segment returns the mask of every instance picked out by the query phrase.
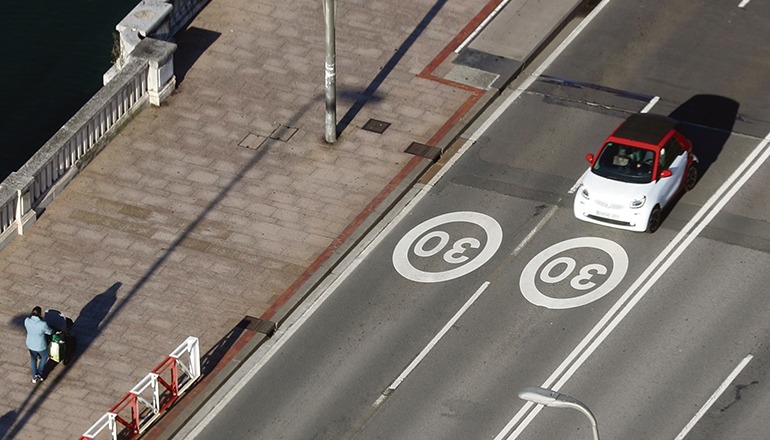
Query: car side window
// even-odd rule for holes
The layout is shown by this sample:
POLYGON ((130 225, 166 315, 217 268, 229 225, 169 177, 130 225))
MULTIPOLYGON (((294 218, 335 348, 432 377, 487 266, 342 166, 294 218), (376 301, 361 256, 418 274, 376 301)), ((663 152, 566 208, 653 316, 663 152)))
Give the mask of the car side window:
POLYGON ((668 169, 675 159, 681 154, 685 151, 684 149, 677 139, 673 135, 661 150, 660 153, 660 170, 668 169))

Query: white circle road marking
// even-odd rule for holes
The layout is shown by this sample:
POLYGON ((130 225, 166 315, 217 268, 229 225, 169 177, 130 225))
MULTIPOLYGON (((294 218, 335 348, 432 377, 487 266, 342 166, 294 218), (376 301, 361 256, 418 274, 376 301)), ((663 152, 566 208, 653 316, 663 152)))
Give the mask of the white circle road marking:
POLYGON ((467 274, 480 267, 490 259, 499 248, 503 237, 502 228, 496 220, 489 216, 481 213, 468 211, 461 211, 439 215, 427 220, 410 230, 398 243, 394 249, 392 259, 394 267, 399 274, 412 281, 428 283, 433 283, 445 281, 457 278, 467 274), (434 231, 422 237, 423 234, 433 229, 449 223, 469 223, 481 227, 486 234, 486 244, 473 259, 463 254, 469 249, 477 249, 481 247, 481 243, 478 239, 471 237, 463 237, 454 241, 443 255, 443 260, 450 264, 462 264, 462 265, 445 271, 437 272, 428 272, 415 268, 409 260, 410 251, 420 257, 428 257, 438 254, 450 241, 449 234, 444 231, 434 231), (433 239, 439 239, 438 244, 429 247, 427 243, 433 239))
MULTIPOLYGON (((557 243, 540 252, 525 267, 521 274, 519 285, 523 296, 533 304, 552 309, 565 309, 577 307, 588 304, 601 298, 617 286, 626 274, 628 267, 628 256, 624 249, 616 243, 606 239, 594 237, 580 237, 557 243), (551 284, 559 282, 571 275, 577 264, 573 258, 565 256, 560 257, 548 262, 553 257, 563 252, 578 248, 590 248, 602 250, 610 256, 613 264, 612 271, 602 285, 591 291, 579 296, 567 298, 553 298, 542 293, 536 286, 536 275, 543 282, 551 284)), ((598 262, 584 265, 570 281, 570 286, 574 289, 580 291, 589 290, 596 286, 596 282, 590 281, 594 274, 606 275, 609 269, 598 262)))

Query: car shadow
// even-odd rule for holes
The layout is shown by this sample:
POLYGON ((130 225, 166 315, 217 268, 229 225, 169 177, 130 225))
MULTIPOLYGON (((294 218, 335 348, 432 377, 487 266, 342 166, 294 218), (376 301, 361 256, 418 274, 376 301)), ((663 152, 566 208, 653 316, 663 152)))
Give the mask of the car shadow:
POLYGON ((703 176, 720 155, 731 133, 738 115, 739 103, 729 98, 716 95, 700 94, 692 97, 675 109, 669 116, 681 122, 681 131, 693 144, 693 151, 699 160, 699 175, 703 176))
MULTIPOLYGON (((738 115, 739 103, 729 98, 717 95, 701 94, 692 97, 675 109, 669 116, 681 123, 680 130, 693 144, 693 150, 699 161, 698 167, 699 179, 707 172, 710 167, 719 157, 731 133, 738 115)), ((661 213, 661 223, 663 223, 685 193, 681 190, 674 197, 663 209, 661 213)))

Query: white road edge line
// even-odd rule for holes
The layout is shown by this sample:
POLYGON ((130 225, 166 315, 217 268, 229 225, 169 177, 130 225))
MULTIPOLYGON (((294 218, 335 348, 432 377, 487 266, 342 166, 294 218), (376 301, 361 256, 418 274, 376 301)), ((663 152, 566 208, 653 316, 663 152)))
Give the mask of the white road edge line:
POLYGON ((674 440, 682 440, 690 431, 723 393, 732 382, 753 358, 754 357, 750 354, 742 360, 725 380, 710 397, 703 406, 677 436, 674 440))
POLYGON ((433 338, 417 356, 393 382, 372 406, 379 406, 408 376, 437 344, 443 337, 455 324, 462 316, 475 302, 491 283, 489 281, 485 281, 457 312, 433 338))
MULTIPOLYGON (((770 156, 770 133, 766 136, 675 237, 662 252, 638 278, 554 372, 541 386, 558 391, 638 303, 652 286, 705 228, 737 192, 770 156)), ((537 405, 532 412, 527 414, 532 406, 525 405, 511 420, 494 440, 516 439, 543 407, 537 405), (510 436, 505 437, 515 425, 516 429, 510 436)))

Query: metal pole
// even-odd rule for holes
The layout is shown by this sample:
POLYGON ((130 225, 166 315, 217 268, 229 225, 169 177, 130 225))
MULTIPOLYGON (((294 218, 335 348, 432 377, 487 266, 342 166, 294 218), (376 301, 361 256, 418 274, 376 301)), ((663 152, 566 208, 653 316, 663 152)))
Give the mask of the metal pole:
POLYGON ((325 35, 326 39, 325 78, 325 139, 327 143, 335 143, 337 139, 336 126, 336 60, 335 33, 335 22, 336 0, 323 0, 326 29, 325 35))
POLYGON ((596 418, 587 406, 573 397, 562 394, 555 391, 538 387, 528 387, 517 394, 522 399, 546 406, 551 407, 570 408, 578 410, 587 416, 591 424, 594 440, 599 440, 599 435, 596 418))

